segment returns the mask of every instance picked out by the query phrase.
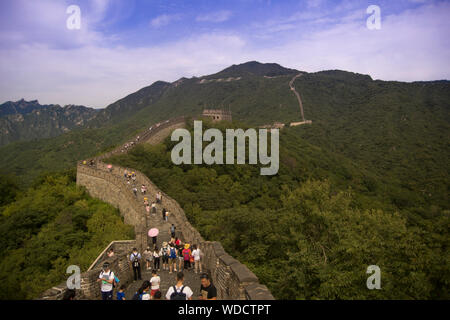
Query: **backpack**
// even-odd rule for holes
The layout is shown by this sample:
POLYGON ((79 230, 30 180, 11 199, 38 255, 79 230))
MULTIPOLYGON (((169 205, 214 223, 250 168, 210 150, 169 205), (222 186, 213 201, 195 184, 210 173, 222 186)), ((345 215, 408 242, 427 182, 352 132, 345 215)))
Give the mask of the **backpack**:
POLYGON ((119 278, 114 275, 113 288, 117 287, 116 286, 116 283, 117 285, 120 281, 119 278))
POLYGON ((175 233, 175 227, 173 226, 172 225, 170 231, 171 229, 171 233, 175 233))
POLYGON ((142 295, 145 293, 140 294, 138 293, 140 292, 137 292, 133 295, 132 300, 142 300, 142 295))
POLYGON ((133 263, 133 267, 138 268, 140 265, 139 258, 138 260, 138 255, 133 254, 134 258, 133 263))
POLYGON ((164 257, 168 257, 168 248, 167 247, 163 247, 162 252, 164 257))
POLYGON ((171 248, 170 251, 170 258, 174 259, 175 257, 176 259, 176 252, 175 248, 171 248))
MULTIPOLYGON (((111 272, 111 269, 107 275, 108 275, 108 280, 109 280, 112 270, 111 272)), ((106 276, 106 273, 102 271, 102 278, 105 274, 106 276)), ((114 280, 112 284, 113 286, 114 288, 114 280)), ((105 280, 104 278, 103 280, 105 280)))
POLYGON ((173 286, 174 293, 173 291, 172 295, 171 293, 170 300, 187 300, 187 297, 185 293, 183 293, 185 286, 182 287, 179 293, 178 291, 177 293, 176 286, 173 286))

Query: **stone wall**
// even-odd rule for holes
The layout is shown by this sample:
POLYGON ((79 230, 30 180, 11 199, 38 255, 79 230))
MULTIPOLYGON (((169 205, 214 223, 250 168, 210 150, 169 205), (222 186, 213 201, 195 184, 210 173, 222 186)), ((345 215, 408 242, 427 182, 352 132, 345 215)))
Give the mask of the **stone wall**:
MULTIPOLYGON (((149 194, 154 195, 159 191, 163 194, 163 205, 169 212, 169 223, 174 223, 181 234, 181 239, 185 242, 198 245, 204 253, 203 264, 210 274, 218 292, 218 299, 235 299, 239 300, 250 299, 274 299, 266 286, 259 284, 257 276, 244 265, 226 253, 220 242, 205 241, 200 234, 190 223, 187 219, 184 211, 177 202, 158 188, 151 180, 138 170, 132 169, 136 174, 136 185, 146 184, 149 194)), ((130 190, 126 189, 125 179, 115 178, 123 172, 125 168, 114 166, 109 170, 106 164, 99 162, 94 169, 79 164, 77 171, 77 183, 86 187, 92 196, 97 197, 119 208, 124 216, 125 220, 134 225, 133 222, 139 223, 140 219, 134 215, 145 216, 144 208, 136 202, 130 190)), ((145 240, 137 242, 142 250, 146 244, 145 240)), ((153 226, 147 226, 143 233, 146 240, 146 231, 153 226)))

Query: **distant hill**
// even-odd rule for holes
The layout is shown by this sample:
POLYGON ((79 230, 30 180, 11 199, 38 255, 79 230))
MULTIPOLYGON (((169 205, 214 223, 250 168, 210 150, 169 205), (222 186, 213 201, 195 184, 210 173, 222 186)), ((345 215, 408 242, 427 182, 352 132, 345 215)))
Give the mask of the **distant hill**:
POLYGON ((13 114, 27 114, 33 112, 31 111, 42 109, 51 106, 40 105, 38 101, 36 100, 30 101, 26 101, 23 99, 20 100, 15 102, 10 101, 6 102, 5 103, 0 105, 0 117, 1 117, 13 114))
POLYGON ((208 78, 235 77, 240 77, 252 75, 259 76, 276 77, 274 76, 289 75, 300 73, 296 70, 283 67, 278 64, 274 63, 260 63, 256 61, 252 61, 237 65, 233 65, 215 74, 205 77, 208 78))
POLYGON ((69 105, 62 107, 58 105, 41 105, 37 100, 31 101, 25 101, 23 99, 15 102, 9 101, 0 106, 0 145, 4 145, 15 141, 36 139, 52 137, 69 131, 75 128, 84 126, 97 115, 97 110, 81 106, 69 105))
POLYGON ((23 99, 15 102, 9 101, 0 105, 0 146, 5 145, 12 142, 34 140, 54 137, 67 132, 77 129, 102 127, 119 122, 131 116, 142 108, 151 104, 159 98, 162 93, 170 84, 162 81, 158 81, 153 84, 125 97, 111 104, 103 109, 95 109, 83 106, 69 105, 62 107, 56 104, 48 105, 41 105, 37 100, 27 101, 23 99))

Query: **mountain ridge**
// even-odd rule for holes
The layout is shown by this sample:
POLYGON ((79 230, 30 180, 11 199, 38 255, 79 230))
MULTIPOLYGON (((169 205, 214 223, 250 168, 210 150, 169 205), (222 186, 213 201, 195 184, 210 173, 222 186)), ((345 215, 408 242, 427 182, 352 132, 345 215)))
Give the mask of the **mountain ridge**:
MULTIPOLYGON (((386 170, 391 170, 392 184, 403 184, 405 194, 395 196, 400 203, 407 203, 408 194, 422 185, 430 186, 431 197, 423 201, 445 203, 445 178, 450 170, 442 160, 448 158, 448 145, 444 142, 449 135, 450 81, 412 83, 372 80, 370 76, 343 71, 330 70, 316 73, 305 73, 293 83, 302 96, 305 118, 313 120, 313 125, 297 129, 297 134, 312 144, 357 161, 360 165, 385 176, 386 170), (416 173, 406 181, 398 179, 412 170, 416 173)), ((201 78, 181 78, 171 83, 160 81, 136 91, 99 111, 96 118, 85 127, 77 128, 56 137, 28 142, 16 142, 0 148, 0 172, 13 172, 29 182, 43 171, 61 170, 74 165, 78 159, 84 159, 110 149, 155 123, 180 116, 198 116, 206 108, 230 108, 236 121, 256 126, 277 122, 288 123, 300 120, 300 111, 295 96, 289 88, 289 82, 297 72, 290 74, 289 68, 283 76, 267 77, 265 67, 258 71, 258 76, 248 73, 235 81, 211 81, 200 83, 201 78)), ((254 69, 255 63, 240 66, 247 72, 249 66, 254 69)), ((222 69, 211 79, 217 79, 222 69)))

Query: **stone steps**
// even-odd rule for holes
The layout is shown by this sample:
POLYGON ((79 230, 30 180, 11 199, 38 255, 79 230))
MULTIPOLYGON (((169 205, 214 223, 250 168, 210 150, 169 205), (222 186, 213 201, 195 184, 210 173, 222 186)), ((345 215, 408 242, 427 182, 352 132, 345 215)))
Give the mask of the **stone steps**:
MULTIPOLYGON (((135 197, 137 202, 142 206, 142 211, 146 218, 148 229, 153 228, 157 228, 159 232, 156 243, 159 250, 162 246, 163 242, 168 242, 171 240, 170 229, 171 223, 162 219, 162 211, 164 207, 164 198, 162 204, 156 204, 156 214, 146 212, 144 204, 144 197, 148 198, 149 202, 156 200, 156 195, 148 194, 143 195, 139 192, 135 197)), ((141 265, 141 272, 142 280, 134 281, 125 289, 126 299, 132 299, 134 294, 145 280, 150 280, 152 268, 146 271, 146 264, 144 260, 141 265)), ((190 287, 193 292, 194 292, 193 299, 197 299, 199 294, 200 280, 200 275, 194 273, 193 269, 187 271, 183 271, 185 278, 185 285, 190 287)), ((161 269, 158 273, 161 279, 160 290, 164 298, 167 291, 170 287, 176 284, 176 272, 170 273, 167 271, 161 269)), ((148 236, 148 245, 153 249, 152 239, 148 236)), ((140 185, 136 182, 135 186, 140 192, 140 185)), ((125 179, 124 177, 117 174, 115 174, 118 178, 125 179)), ((132 192, 133 184, 130 184, 130 192, 132 192)), ((159 265, 162 269, 162 258, 159 265)), ((181 238, 178 232, 175 234, 181 238)))

